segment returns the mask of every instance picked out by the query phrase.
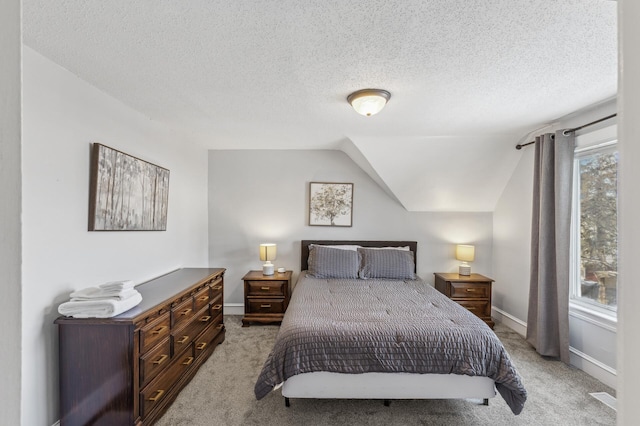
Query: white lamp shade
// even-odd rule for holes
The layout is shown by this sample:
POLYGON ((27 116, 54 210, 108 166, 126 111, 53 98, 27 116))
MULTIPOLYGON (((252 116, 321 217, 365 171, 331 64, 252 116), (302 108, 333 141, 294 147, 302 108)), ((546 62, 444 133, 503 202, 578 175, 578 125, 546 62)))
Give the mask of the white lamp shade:
POLYGON ((472 245, 456 245, 456 259, 465 262, 470 262, 474 261, 475 251, 475 247, 472 245))
POLYGON ((347 98, 348 102, 351 104, 355 111, 362 115, 367 116, 375 115, 383 109, 390 97, 390 93, 388 91, 377 89, 363 89, 350 94, 347 98))
POLYGON ((276 259, 277 249, 277 248, 276 244, 272 244, 270 243, 268 244, 260 244, 260 260, 269 262, 276 259))

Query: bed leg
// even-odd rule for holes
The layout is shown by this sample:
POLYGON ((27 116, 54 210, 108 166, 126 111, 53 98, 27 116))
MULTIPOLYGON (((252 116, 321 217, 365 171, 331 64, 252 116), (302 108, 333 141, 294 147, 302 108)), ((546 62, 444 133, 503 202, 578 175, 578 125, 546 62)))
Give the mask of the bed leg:
POLYGON ((285 397, 285 405, 286 407, 290 407, 290 399, 287 397, 285 397))
POLYGON ((483 401, 483 405, 486 406, 490 405, 489 404, 489 399, 487 398, 486 397, 483 401))
POLYGON ((390 400, 388 399, 384 399, 383 404, 384 402, 384 406, 389 407, 390 405, 390 400))

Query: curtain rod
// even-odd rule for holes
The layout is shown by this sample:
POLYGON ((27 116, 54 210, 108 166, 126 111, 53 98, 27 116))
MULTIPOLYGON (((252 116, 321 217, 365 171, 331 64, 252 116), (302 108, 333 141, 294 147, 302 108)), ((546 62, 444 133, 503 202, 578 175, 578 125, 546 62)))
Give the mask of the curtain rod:
MULTIPOLYGON (((610 115, 591 122, 585 124, 581 126, 574 128, 565 130, 563 133, 566 135, 566 134, 573 133, 584 128, 588 127, 609 119, 616 117, 616 113, 610 115)), ((524 147, 535 143, 535 141, 529 141, 531 142, 516 145, 515 147, 518 151, 524 147)))

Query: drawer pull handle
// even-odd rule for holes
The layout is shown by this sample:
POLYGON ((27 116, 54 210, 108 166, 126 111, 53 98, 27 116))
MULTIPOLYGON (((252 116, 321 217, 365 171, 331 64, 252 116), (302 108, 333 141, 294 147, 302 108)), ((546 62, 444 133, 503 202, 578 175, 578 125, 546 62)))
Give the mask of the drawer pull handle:
POLYGON ((153 364, 158 365, 159 365, 165 361, 168 357, 168 356, 169 355, 163 354, 157 360, 153 361, 153 364))
POLYGON ((261 304, 261 308, 271 308, 271 304, 261 304))
POLYGON ((200 296, 202 297, 198 298, 198 301, 207 301, 209 298, 209 296, 200 296))
POLYGON ((183 316, 187 315, 193 310, 190 308, 188 308, 180 312, 180 315, 183 316))
POLYGON ((193 362, 194 358, 195 357, 187 357, 182 363, 182 365, 189 365, 193 362))
POLYGON ((217 311, 221 309, 222 307, 222 305, 220 304, 215 304, 217 305, 213 305, 212 308, 213 310, 217 311))
POLYGON ((155 395, 152 397, 148 398, 148 401, 156 402, 160 397, 161 398, 165 391, 163 390, 157 390, 155 395))
POLYGON ((183 344, 187 341, 189 340, 189 336, 185 335, 184 335, 178 340, 177 341, 178 344, 183 344))
POLYGON ((224 324, 219 324, 216 328, 219 330, 223 328, 224 326, 224 324))
POLYGON ((196 349, 199 350, 203 350, 207 345, 207 343, 205 342, 203 342, 196 345, 196 349))
POLYGON ((202 322, 208 322, 211 318, 211 316, 204 316, 202 317, 201 317, 199 321, 202 322))
POLYGON ((483 290, 481 289, 471 288, 467 288, 466 291, 469 292, 480 292, 483 290))
POLYGON ((162 326, 152 331, 151 334, 156 335, 160 334, 162 332, 166 329, 167 329, 167 326, 162 326))
POLYGON ((270 290, 270 287, 268 286, 263 286, 262 285, 261 290, 265 290, 266 291, 270 290))
POLYGON ((211 288, 214 290, 221 290, 222 288, 222 286, 218 285, 211 288))

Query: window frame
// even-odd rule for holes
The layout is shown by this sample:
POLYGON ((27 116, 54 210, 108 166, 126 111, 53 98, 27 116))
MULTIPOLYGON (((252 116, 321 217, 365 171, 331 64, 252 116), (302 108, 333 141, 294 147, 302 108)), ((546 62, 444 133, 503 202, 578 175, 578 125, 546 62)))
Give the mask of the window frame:
POLYGON ((589 143, 577 144, 574 154, 574 160, 572 194, 572 201, 570 245, 570 280, 569 301, 570 309, 580 314, 592 316, 595 321, 604 321, 613 323, 617 323, 617 307, 610 307, 584 297, 577 296, 581 285, 580 272, 581 261, 580 244, 580 184, 579 163, 580 159, 593 154, 618 152, 617 137, 610 137, 603 140, 589 143))

